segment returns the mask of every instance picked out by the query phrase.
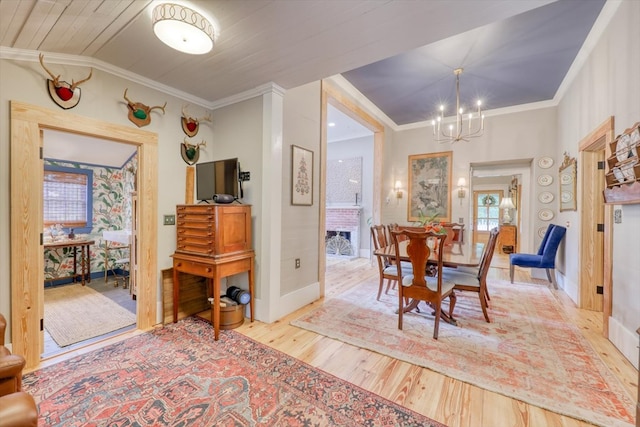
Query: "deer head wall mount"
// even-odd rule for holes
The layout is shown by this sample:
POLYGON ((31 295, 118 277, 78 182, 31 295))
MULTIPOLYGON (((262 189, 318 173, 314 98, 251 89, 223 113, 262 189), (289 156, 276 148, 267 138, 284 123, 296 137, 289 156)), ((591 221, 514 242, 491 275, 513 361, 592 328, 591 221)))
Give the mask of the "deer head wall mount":
POLYGON ((203 140, 200 144, 190 144, 185 137, 184 142, 181 143, 181 155, 184 161, 189 165, 193 165, 198 161, 199 157, 200 147, 202 146, 206 146, 206 141, 203 140))
POLYGON ((187 112, 187 107, 183 106, 182 110, 182 114, 181 121, 182 128, 186 135, 190 137, 194 137, 198 133, 200 121, 204 121, 211 122, 211 118, 210 113, 200 118, 194 118, 190 116, 187 112))
POLYGON ((165 102, 163 106, 158 106, 150 107, 146 105, 139 102, 133 102, 127 98, 127 88, 124 92, 124 98, 127 102, 128 110, 128 119, 139 127, 147 126, 151 122, 150 112, 155 109, 161 109, 164 115, 167 103, 165 102))
POLYGON ((65 81, 60 80, 60 75, 55 76, 44 64, 44 56, 41 52, 39 55, 39 60, 41 65, 51 78, 52 79, 47 79, 47 86, 51 99, 59 106, 64 109, 69 109, 74 107, 80 102, 81 92, 79 85, 89 80, 92 76, 92 68, 87 78, 78 81, 72 80, 71 85, 65 81))

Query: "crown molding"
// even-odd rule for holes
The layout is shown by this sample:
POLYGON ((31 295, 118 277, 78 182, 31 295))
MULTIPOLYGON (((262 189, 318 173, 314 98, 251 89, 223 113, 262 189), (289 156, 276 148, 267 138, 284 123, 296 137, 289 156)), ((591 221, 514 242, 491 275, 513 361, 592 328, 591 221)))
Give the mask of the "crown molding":
POLYGON ((211 109, 217 109, 263 95, 272 93, 280 96, 284 96, 286 90, 274 83, 270 82, 252 89, 248 90, 214 102, 209 104, 211 109))

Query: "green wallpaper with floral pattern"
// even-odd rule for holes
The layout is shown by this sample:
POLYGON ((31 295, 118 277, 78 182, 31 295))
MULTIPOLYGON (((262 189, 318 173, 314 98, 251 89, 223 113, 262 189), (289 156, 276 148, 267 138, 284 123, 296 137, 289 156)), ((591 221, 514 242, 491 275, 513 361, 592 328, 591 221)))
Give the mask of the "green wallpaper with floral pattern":
MULTIPOLYGON (((137 163, 137 157, 135 156, 120 169, 59 161, 44 160, 46 165, 62 166, 74 168, 89 169, 93 171, 93 208, 92 229, 90 233, 76 235, 75 239, 85 239, 94 240, 95 244, 90 247, 91 273, 104 272, 105 268, 105 243, 102 237, 102 232, 108 230, 131 229, 132 217, 132 194, 135 189, 135 179, 137 163)), ((44 249, 45 283, 58 279, 69 277, 73 274, 73 248, 68 248, 44 249)), ((127 250, 109 250, 110 265, 116 259, 128 256, 127 250)))

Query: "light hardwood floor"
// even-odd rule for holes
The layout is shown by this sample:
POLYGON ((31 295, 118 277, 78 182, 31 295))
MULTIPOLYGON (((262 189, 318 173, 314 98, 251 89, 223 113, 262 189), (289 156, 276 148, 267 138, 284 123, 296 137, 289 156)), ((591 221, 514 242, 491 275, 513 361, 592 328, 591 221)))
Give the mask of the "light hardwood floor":
MULTIPOLYGON (((452 427, 558 427, 586 427, 590 424, 564 416, 470 385, 423 368, 328 338, 290 325, 290 321, 323 304, 325 300, 318 300, 271 324, 247 321, 237 331, 336 376, 452 427)), ((571 319, 623 383, 631 396, 636 397, 638 372, 601 333, 602 327, 602 314, 576 308, 572 301, 561 291, 553 291, 571 319)), ((326 299, 364 281, 377 278, 377 268, 367 259, 344 260, 330 257, 327 261, 326 288, 326 299)), ((508 280, 508 264, 503 255, 496 254, 490 273, 490 278, 508 280)), ((517 281, 533 281, 526 270, 517 269, 516 274, 517 281)), ((64 359, 112 342, 108 340, 80 351, 67 354, 64 359)), ((43 365, 54 363, 61 358, 47 360, 43 365)))

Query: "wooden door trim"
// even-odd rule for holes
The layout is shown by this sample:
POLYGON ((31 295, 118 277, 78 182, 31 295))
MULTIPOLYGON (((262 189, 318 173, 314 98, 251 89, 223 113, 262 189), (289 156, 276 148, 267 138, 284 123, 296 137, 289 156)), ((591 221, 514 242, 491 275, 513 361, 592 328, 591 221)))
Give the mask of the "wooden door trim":
POLYGON ((384 125, 368 113, 349 96, 326 80, 321 80, 321 130, 320 153, 320 189, 319 240, 319 271, 320 297, 324 296, 325 290, 326 251, 325 244, 326 216, 326 175, 327 153, 327 107, 329 103, 354 120, 373 132, 374 151, 373 156, 373 184, 372 219, 373 223, 381 223, 382 197, 382 161, 385 135, 384 130, 384 125))
POLYGON ((11 212, 10 226, 11 232, 11 326, 13 351, 24 356, 26 360, 26 369, 34 369, 40 362, 42 332, 40 321, 42 317, 44 270, 43 247, 40 241, 43 214, 41 197, 42 191, 43 162, 40 156, 42 129, 49 129, 101 138, 138 146, 138 173, 137 177, 139 212, 139 260, 137 305, 137 328, 148 329, 156 324, 157 278, 157 134, 150 132, 72 114, 66 111, 52 110, 11 100, 11 182, 10 186, 11 212))
MULTIPOLYGON (((585 203, 585 197, 598 197, 604 207, 603 259, 603 293, 602 298, 603 324, 603 336, 608 337, 609 324, 608 320, 612 313, 612 261, 613 235, 612 231, 613 223, 613 211, 612 206, 604 203, 601 194, 586 194, 589 189, 594 188, 594 179, 603 179, 595 174, 585 173, 585 165, 592 163, 598 158, 602 159, 610 155, 610 144, 614 138, 614 117, 612 116, 603 121, 600 125, 581 140, 579 144, 580 162, 584 167, 578 167, 582 193, 579 202, 579 212, 583 212, 594 204, 585 203)), ((584 248, 593 246, 598 233, 592 223, 588 224, 581 219, 581 229, 579 245, 579 263, 578 267, 579 275, 579 307, 584 308, 599 309, 599 307, 583 307, 583 301, 598 301, 593 298, 594 289, 588 289, 583 278, 584 272, 582 266, 593 262, 593 254, 588 253, 584 248)), ((604 180, 600 184, 604 185, 604 180)))

